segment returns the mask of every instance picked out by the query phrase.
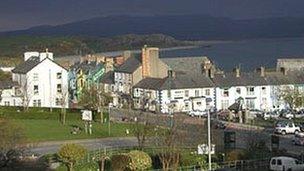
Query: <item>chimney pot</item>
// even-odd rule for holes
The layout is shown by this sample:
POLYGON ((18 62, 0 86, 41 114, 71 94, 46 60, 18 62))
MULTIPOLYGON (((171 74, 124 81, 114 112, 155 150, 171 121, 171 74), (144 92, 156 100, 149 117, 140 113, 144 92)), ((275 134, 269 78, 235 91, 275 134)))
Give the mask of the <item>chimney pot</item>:
POLYGON ((240 68, 238 67, 236 67, 235 70, 236 77, 239 78, 240 76, 240 68))

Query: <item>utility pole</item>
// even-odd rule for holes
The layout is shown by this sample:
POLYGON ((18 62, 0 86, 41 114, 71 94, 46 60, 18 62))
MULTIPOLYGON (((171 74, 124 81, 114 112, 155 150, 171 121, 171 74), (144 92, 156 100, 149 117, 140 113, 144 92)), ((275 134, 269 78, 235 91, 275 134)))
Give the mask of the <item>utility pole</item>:
POLYGON ((208 118, 208 170, 211 171, 212 167, 211 169, 211 138, 210 123, 210 112, 208 108, 207 112, 208 118))

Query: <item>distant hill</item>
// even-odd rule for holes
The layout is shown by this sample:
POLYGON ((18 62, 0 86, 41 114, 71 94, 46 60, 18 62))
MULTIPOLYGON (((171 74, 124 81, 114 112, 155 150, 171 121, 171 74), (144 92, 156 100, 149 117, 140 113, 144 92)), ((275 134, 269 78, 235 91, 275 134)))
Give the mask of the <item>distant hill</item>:
POLYGON ((304 36, 304 18, 294 18, 290 17, 280 18, 253 19, 247 20, 235 20, 227 18, 221 18, 202 15, 182 15, 178 16, 114 16, 102 17, 55 26, 43 26, 35 27, 25 30, 6 32, 0 33, 1 36, 14 35, 24 35, 47 36, 87 36, 110 37, 128 34, 161 34, 168 35, 180 40, 233 40, 248 39, 271 38, 294 37, 304 36))
POLYGON ((108 51, 125 50, 129 50, 138 49, 146 44, 150 46, 155 46, 163 48, 167 47, 184 46, 193 45, 193 43, 188 41, 181 41, 177 40, 172 37, 160 34, 144 35, 137 35, 131 34, 129 35, 125 35, 108 38, 91 37, 83 36, 0 36, 0 64, 5 65, 14 65, 20 62, 25 51, 44 51, 47 47, 50 51, 54 52, 55 56, 75 55, 79 55, 93 53, 103 52, 108 51))

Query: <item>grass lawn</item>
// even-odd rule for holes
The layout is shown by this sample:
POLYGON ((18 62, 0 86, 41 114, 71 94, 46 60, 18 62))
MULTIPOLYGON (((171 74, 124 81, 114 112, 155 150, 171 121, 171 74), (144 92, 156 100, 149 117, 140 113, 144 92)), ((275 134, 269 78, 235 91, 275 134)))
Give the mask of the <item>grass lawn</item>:
MULTIPOLYGON (((93 131, 92 135, 86 134, 84 130, 84 125, 83 121, 78 120, 67 121, 66 125, 62 125, 58 120, 54 120, 36 119, 38 120, 30 119, 15 119, 13 121, 23 126, 26 135, 30 142, 61 140, 81 139, 100 138, 109 137, 108 132, 108 123, 103 124, 97 123, 98 122, 93 123, 92 129, 93 131), (77 125, 82 129, 81 133, 75 135, 71 134, 72 126, 77 125)), ((111 133, 110 137, 120 137, 127 136, 125 132, 128 128, 129 130, 131 124, 123 123, 111 123, 111 133)))

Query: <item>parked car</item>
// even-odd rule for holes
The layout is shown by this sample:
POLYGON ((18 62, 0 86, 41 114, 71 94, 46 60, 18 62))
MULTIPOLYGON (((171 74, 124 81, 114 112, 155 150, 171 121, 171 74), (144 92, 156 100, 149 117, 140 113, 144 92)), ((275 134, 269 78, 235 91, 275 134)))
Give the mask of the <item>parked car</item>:
POLYGON ((253 118, 257 117, 261 117, 263 115, 263 111, 261 111, 256 109, 253 109, 249 110, 249 115, 253 118))
POLYGON ((294 158, 290 157, 281 156, 279 157, 275 157, 271 158, 270 163, 270 170, 275 171, 303 171, 304 169, 304 164, 298 160, 294 158))
POLYGON ((302 110, 298 111, 295 115, 295 118, 304 118, 304 110, 302 110))
POLYGON ((275 133, 282 134, 282 135, 289 134, 296 134, 300 132, 300 127, 292 122, 290 121, 280 121, 276 123, 275 129, 275 133))
POLYGON ((276 119, 279 118, 280 114, 279 116, 279 113, 275 112, 264 112, 263 115, 264 120, 267 120, 272 118, 276 119))
POLYGON ((192 112, 191 110, 188 114, 188 115, 193 117, 197 116, 200 117, 207 116, 207 112, 206 111, 194 110, 192 112))
POLYGON ((304 144, 304 133, 297 133, 299 134, 295 134, 294 140, 294 144, 296 145, 300 145, 303 146, 304 144))
POLYGON ((296 124, 300 127, 300 131, 304 132, 304 123, 302 122, 303 123, 298 123, 296 124))
POLYGON ((282 114, 282 118, 283 117, 287 119, 291 119, 294 118, 294 114, 289 112, 287 113, 282 114))

